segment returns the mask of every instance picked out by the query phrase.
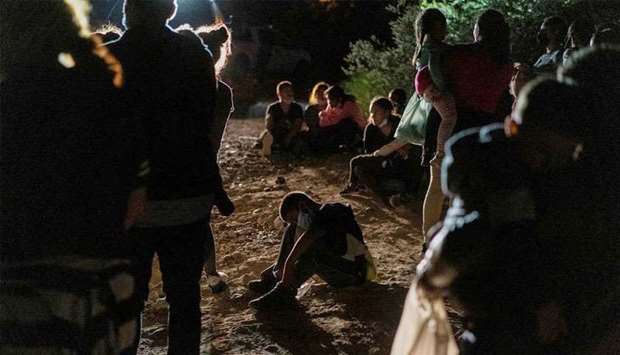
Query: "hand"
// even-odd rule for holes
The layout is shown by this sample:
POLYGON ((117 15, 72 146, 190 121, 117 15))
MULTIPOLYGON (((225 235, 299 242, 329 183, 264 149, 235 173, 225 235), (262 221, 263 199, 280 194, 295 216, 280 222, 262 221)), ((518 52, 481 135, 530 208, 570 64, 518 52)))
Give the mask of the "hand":
POLYGON ((229 216, 233 214, 235 210, 235 206, 228 196, 226 192, 222 189, 222 190, 217 192, 215 196, 215 204, 219 211, 221 215, 225 216, 229 216))

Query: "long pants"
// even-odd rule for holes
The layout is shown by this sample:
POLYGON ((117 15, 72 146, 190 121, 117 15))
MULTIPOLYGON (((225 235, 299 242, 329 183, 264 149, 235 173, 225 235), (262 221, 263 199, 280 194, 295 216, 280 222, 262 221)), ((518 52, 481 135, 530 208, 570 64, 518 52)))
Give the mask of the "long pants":
POLYGON ((376 186, 377 180, 387 173, 386 172, 384 167, 385 157, 378 157, 370 155, 360 155, 351 159, 350 164, 350 169, 349 182, 352 184, 356 184, 361 183, 373 188, 376 186))
MULTIPOLYGON (((205 232, 208 226, 208 220, 204 219, 194 223, 185 225, 148 228, 133 228, 130 232, 137 290, 138 294, 141 299, 141 311, 148 297, 152 266, 154 255, 158 254, 163 283, 163 288, 169 308, 168 331, 168 355, 199 355, 201 327, 200 295, 200 280, 205 259, 204 249, 206 238, 205 232)), ((137 352, 140 337, 134 345, 133 354, 137 352)), ((138 321, 138 335, 142 323, 138 321)))
POLYGON ((426 242, 428 237, 427 234, 431 228, 440 220, 445 197, 441 188, 441 168, 432 164, 430 166, 430 179, 428 188, 423 205, 423 224, 422 228, 424 236, 424 241, 426 242))
MULTIPOLYGON (((359 285, 364 283, 366 275, 366 262, 363 255, 354 261, 350 261, 335 253, 325 241, 324 238, 320 238, 296 261, 294 274, 295 279, 293 284, 295 288, 299 287, 307 280, 311 277, 316 274, 331 286, 337 288, 359 285)), ((279 254, 276 263, 265 270, 262 274, 263 278, 273 277, 273 272, 282 268, 295 244, 295 227, 289 226, 285 230, 282 240, 279 254)))

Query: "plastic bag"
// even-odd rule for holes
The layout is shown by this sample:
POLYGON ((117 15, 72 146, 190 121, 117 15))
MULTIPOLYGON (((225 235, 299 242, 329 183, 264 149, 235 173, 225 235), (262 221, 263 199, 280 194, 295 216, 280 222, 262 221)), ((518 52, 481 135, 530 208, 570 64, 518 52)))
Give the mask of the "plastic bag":
POLYGON ((433 107, 431 103, 426 101, 418 95, 414 94, 410 99, 404 111, 398 127, 395 133, 395 137, 399 140, 405 142, 418 145, 422 145, 425 139, 426 127, 429 115, 433 107))
POLYGON ((391 350, 391 355, 458 355, 459 351, 449 323, 442 298, 430 300, 418 289, 414 283, 411 288, 406 299, 403 312, 397 332, 391 350))

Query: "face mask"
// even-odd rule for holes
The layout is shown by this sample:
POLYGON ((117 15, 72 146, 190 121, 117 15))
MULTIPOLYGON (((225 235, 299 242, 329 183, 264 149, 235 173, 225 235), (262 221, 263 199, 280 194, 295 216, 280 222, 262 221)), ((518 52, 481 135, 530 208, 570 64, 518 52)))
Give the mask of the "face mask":
POLYGON ((388 124, 388 121, 389 120, 385 119, 381 122, 382 123, 378 125, 379 128, 383 128, 384 127, 388 124))
POLYGON ((297 227, 302 229, 307 230, 309 229, 312 222, 313 216, 313 214, 309 211, 305 211, 303 210, 299 212, 297 220, 297 227))

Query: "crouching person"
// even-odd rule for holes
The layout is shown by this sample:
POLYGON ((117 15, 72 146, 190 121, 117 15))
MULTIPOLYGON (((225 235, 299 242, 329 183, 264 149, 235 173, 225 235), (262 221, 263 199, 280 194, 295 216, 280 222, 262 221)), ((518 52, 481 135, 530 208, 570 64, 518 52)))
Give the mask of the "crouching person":
POLYGON ((287 223, 283 236, 281 247, 276 263, 262 272, 260 280, 251 281, 247 287, 251 290, 264 295, 249 302, 251 306, 258 309, 293 303, 298 288, 313 275, 317 274, 332 287, 340 288, 361 285, 367 280, 375 280, 376 273, 372 258, 365 244, 362 232, 349 206, 339 203, 320 204, 303 192, 291 192, 283 198, 279 211, 281 219, 287 223))

